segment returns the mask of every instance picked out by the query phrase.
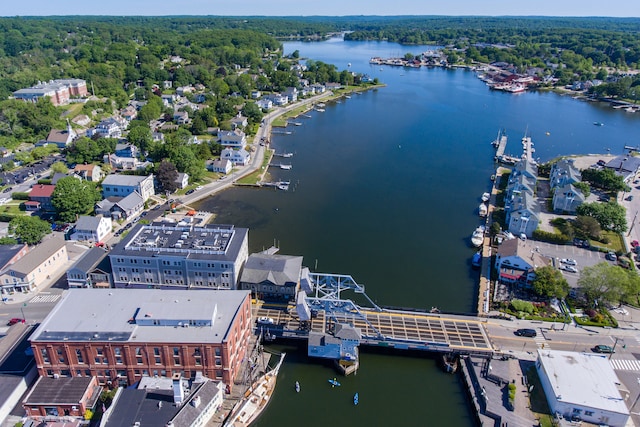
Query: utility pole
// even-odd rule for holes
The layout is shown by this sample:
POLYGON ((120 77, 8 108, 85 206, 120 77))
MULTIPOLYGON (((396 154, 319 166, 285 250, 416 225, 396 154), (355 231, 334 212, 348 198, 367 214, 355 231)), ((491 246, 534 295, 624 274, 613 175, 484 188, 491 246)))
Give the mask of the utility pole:
POLYGON ((638 211, 636 211, 633 219, 631 223, 631 225, 629 231, 627 235, 627 237, 629 237, 632 231, 636 221, 636 219, 638 215, 638 211))

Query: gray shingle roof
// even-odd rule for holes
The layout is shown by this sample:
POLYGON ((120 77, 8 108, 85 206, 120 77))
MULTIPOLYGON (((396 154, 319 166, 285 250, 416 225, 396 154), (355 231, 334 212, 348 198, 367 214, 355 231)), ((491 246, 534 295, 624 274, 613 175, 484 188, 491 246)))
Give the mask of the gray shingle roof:
POLYGON ((240 281, 246 283, 259 283, 268 281, 278 286, 283 286, 287 283, 297 283, 300 278, 303 256, 270 255, 259 253, 250 255, 245 264, 240 281))
POLYGON ((77 231, 85 231, 87 230, 94 231, 98 228, 101 218, 102 217, 88 216, 80 216, 76 224, 75 229, 77 231))
POLYGON ((89 272, 95 268, 103 259, 107 257, 108 252, 100 247, 94 247, 89 250, 73 265, 71 269, 76 269, 80 270, 84 272, 89 272))
POLYGON ((65 242, 62 237, 55 235, 45 240, 30 251, 30 252, 10 266, 6 269, 24 274, 27 274, 33 271, 36 267, 40 265, 54 253, 58 251, 65 246, 65 242))
POLYGON ((116 203, 119 207, 125 211, 129 210, 145 202, 142 196, 138 192, 134 191, 116 203))
POLYGON ((133 186, 137 185, 141 182, 148 178, 147 176, 127 175, 114 174, 110 174, 103 180, 102 185, 133 186))

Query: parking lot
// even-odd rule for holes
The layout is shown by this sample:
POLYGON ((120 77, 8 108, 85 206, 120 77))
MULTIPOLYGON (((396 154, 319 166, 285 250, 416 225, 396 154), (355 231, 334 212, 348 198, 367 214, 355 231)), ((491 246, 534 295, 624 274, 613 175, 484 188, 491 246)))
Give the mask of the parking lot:
POLYGON ((613 264, 613 262, 606 260, 604 253, 593 251, 573 245, 559 245, 543 242, 535 241, 535 245, 541 255, 552 259, 555 267, 560 267, 559 260, 568 258, 576 261, 576 265, 577 273, 561 270, 571 287, 577 286, 577 282, 581 269, 587 266, 591 266, 603 261, 613 264))

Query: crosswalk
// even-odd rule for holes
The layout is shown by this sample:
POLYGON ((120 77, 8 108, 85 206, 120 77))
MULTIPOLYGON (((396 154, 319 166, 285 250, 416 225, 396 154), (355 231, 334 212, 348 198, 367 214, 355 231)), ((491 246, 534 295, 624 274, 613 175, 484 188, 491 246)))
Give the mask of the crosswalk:
POLYGON ((533 338, 536 343, 537 347, 543 349, 546 347, 547 347, 546 342, 546 340, 542 333, 538 332, 537 336, 533 338))
POLYGON ((609 361, 611 365, 614 370, 629 371, 633 371, 640 372, 640 361, 633 359, 632 360, 628 359, 610 359, 609 361))
POLYGON ((29 303, 44 303, 55 302, 62 296, 58 294, 42 294, 36 296, 29 301, 29 303))

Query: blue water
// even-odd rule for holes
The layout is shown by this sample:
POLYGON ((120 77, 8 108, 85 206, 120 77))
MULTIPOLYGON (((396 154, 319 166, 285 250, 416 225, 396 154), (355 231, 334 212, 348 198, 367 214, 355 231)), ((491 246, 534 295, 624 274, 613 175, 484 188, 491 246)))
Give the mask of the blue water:
MULTIPOLYGON (((294 152, 291 171, 272 170, 272 178, 292 180, 294 191, 232 189, 202 202, 198 208, 215 212, 219 223, 229 223, 249 228, 250 251, 258 251, 277 242, 283 254, 304 255, 304 264, 318 271, 350 274, 365 286, 369 296, 381 305, 428 308, 436 306, 445 311, 472 312, 476 310, 477 272, 469 267, 474 250, 468 246, 469 236, 479 222, 476 211, 482 193, 490 188, 489 176, 494 172, 492 141, 501 127, 510 135, 506 153, 521 155, 520 139, 526 130, 532 138, 540 162, 562 155, 590 153, 622 153, 624 144, 637 145, 640 116, 551 93, 531 92, 515 95, 489 90, 470 70, 382 68, 367 63, 372 56, 403 56, 406 52, 419 53, 430 47, 403 47, 394 43, 329 41, 321 43, 285 43, 285 54, 299 49, 301 56, 333 64, 377 77, 388 86, 346 99, 340 104, 328 104, 324 113, 310 112, 312 118, 299 118, 303 125, 289 128, 293 135, 272 135, 275 151, 294 152), (592 125, 595 121, 606 124, 600 127, 592 125)), ((343 425, 356 426, 385 425, 473 425, 464 392, 454 377, 439 372, 432 360, 416 356, 363 352, 359 375, 341 379, 341 389, 331 389, 326 380, 335 376, 333 369, 317 361, 308 361, 305 347, 290 350, 273 401, 258 426, 295 426, 304 418, 307 426, 343 425), (360 392, 360 405, 353 407, 353 393, 360 392), (300 381, 303 391, 295 394, 294 381, 300 381)))

